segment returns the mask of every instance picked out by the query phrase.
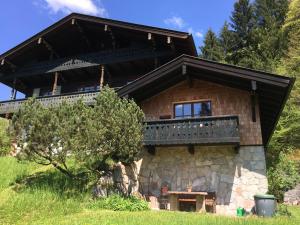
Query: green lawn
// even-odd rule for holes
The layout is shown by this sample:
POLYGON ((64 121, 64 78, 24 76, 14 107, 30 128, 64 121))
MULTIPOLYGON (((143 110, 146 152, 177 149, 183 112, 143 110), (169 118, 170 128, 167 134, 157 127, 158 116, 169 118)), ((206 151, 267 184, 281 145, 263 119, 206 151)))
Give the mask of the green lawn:
POLYGON ((270 219, 263 219, 254 217, 248 218, 237 218, 223 217, 207 214, 186 213, 180 212, 159 212, 153 211, 131 212, 117 212, 105 210, 95 207, 91 207, 94 203, 90 199, 89 192, 82 190, 81 184, 75 184, 50 167, 43 167, 28 163, 18 163, 15 159, 3 156, 0 160, 0 224, 40 224, 82 224, 86 225, 91 224, 120 224, 124 225, 129 224, 156 224, 170 224, 174 225, 191 224, 218 224, 222 225, 237 224, 253 225, 259 224, 263 225, 274 224, 300 224, 300 207, 289 207, 292 214, 292 218, 282 217, 278 217, 270 219))

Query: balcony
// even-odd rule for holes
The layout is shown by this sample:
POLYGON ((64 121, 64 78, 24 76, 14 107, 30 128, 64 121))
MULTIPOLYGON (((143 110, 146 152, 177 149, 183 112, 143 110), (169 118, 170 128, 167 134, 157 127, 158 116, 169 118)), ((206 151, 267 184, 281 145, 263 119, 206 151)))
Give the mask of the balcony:
POLYGON ((147 146, 179 145, 223 144, 228 144, 239 145, 240 141, 239 128, 238 116, 220 116, 216 117, 193 118, 185 119, 173 119, 167 120, 147 121, 144 134, 144 145, 147 146))
MULTIPOLYGON (((58 95, 42 97, 38 97, 37 99, 42 105, 47 107, 50 106, 56 106, 61 104, 64 102, 72 103, 82 99, 83 102, 87 104, 93 104, 94 100, 94 98, 98 95, 99 91, 93 91, 95 92, 75 93, 58 95)), ((18 110, 21 106, 27 99, 22 99, 18 100, 4 101, 0 102, 0 115, 2 115, 17 112, 18 110)))

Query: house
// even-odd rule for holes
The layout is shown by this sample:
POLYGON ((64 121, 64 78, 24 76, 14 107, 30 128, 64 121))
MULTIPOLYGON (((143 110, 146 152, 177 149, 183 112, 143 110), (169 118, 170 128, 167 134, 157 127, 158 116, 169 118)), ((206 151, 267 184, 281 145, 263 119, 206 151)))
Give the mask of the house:
POLYGON ((265 151, 294 82, 291 78, 205 60, 198 58, 192 35, 187 33, 84 15, 80 14, 71 14, 8 51, 0 55, 0 82, 12 88, 11 99, 0 102, 0 115, 9 118, 22 104, 26 98, 34 96, 44 105, 58 105, 65 101, 73 102, 81 98, 87 104, 93 104, 94 98, 105 84, 114 88, 121 97, 133 98, 145 113, 147 120, 144 136, 144 148, 141 159, 138 163, 140 191, 145 194, 160 198, 162 187, 167 186, 170 191, 185 191, 190 184, 193 192, 215 193, 216 213, 225 214, 234 214, 238 206, 250 211, 254 204, 253 197, 256 193, 266 193, 268 189, 266 173, 265 151), (25 94, 25 99, 15 99, 17 91, 25 94))

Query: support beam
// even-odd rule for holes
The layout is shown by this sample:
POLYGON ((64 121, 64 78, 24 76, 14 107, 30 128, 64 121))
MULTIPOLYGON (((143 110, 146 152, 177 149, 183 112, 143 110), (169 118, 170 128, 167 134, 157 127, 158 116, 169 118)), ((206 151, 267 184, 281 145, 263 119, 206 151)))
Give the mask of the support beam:
POLYGON ((40 37, 38 40, 38 43, 39 45, 44 44, 45 47, 50 51, 51 55, 50 54, 50 59, 52 59, 54 55, 56 58, 59 58, 59 54, 54 50, 53 46, 44 39, 45 38, 40 37))
POLYGON ((81 37, 83 38, 87 45, 89 49, 91 49, 91 45, 92 46, 89 39, 86 34, 86 33, 81 25, 74 19, 72 19, 72 25, 75 25, 80 33, 81 37))
POLYGON ((167 44, 171 44, 172 40, 170 36, 168 36, 167 39, 167 44))
POLYGON ((53 89, 52 90, 52 95, 55 95, 56 93, 58 78, 58 74, 59 76, 58 72, 55 72, 54 77, 53 89))
POLYGON ((112 48, 115 49, 116 49, 116 42, 115 37, 113 33, 111 28, 107 25, 104 26, 104 31, 109 33, 110 37, 111 35, 112 44, 112 48))
POLYGON ((6 64, 10 66, 13 71, 16 71, 14 70, 18 67, 17 66, 7 59, 5 58, 4 57, 1 61, 0 65, 3 66, 6 64))
POLYGON ((252 117, 252 122, 256 122, 256 101, 257 103, 256 98, 256 94, 257 86, 256 81, 251 81, 251 101, 252 117))
POLYGON ((15 77, 23 77, 41 74, 53 73, 56 72, 76 69, 96 66, 121 62, 127 62, 136 60, 149 59, 153 59, 156 57, 170 56, 174 54, 170 49, 153 51, 151 48, 145 49, 135 49, 130 48, 124 49, 116 50, 112 52, 111 50, 107 51, 101 51, 96 53, 84 54, 72 57, 57 59, 50 61, 46 61, 34 64, 29 66, 25 66, 19 69, 16 73, 5 74, 5 77, 1 78, 3 80, 10 80, 15 77))
POLYGON ((14 78, 12 90, 11 88, 11 98, 9 99, 14 100, 16 99, 17 90, 16 92, 16 80, 17 82, 16 78, 14 78))
POLYGON ((105 70, 103 65, 101 65, 101 69, 100 82, 100 90, 102 90, 104 82, 104 78, 105 70))

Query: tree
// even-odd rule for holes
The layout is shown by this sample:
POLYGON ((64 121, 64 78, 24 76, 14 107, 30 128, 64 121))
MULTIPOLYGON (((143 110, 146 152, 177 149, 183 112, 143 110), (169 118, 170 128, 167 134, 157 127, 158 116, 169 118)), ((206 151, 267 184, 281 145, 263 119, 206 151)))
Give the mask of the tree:
POLYGON ((137 158, 139 153, 142 149, 144 115, 142 111, 134 101, 123 98, 119 98, 115 91, 106 86, 97 97, 93 107, 87 106, 81 101, 73 103, 64 103, 59 106, 46 108, 40 104, 37 100, 33 99, 28 100, 14 116, 12 122, 12 128, 13 134, 16 139, 19 151, 18 158, 28 160, 44 165, 52 165, 63 173, 71 177, 75 176, 69 168, 68 163, 70 157, 74 158, 76 163, 77 167, 85 168, 99 177, 108 174, 112 171, 115 164, 120 162, 127 165, 131 164, 137 158))
POLYGON ((204 41, 204 46, 200 47, 201 52, 200 57, 204 58, 205 59, 216 61, 221 61, 222 57, 222 50, 218 39, 214 32, 210 29, 206 33, 204 41))
POLYGON ((229 29, 229 25, 226 20, 222 28, 219 36, 219 40, 222 51, 223 56, 222 57, 223 61, 227 63, 231 63, 232 51, 232 50, 234 47, 234 41, 235 35, 232 30, 229 29))
POLYGON ((300 9, 300 1, 298 0, 294 0, 290 2, 289 10, 287 16, 286 22, 284 24, 283 28, 286 33, 287 33, 288 37, 288 46, 289 46, 283 61, 284 67, 288 73, 295 75, 299 75, 300 73, 300 46, 299 42, 300 38, 300 19, 299 15, 300 9))
POLYGON ((90 109, 86 116, 84 126, 80 128, 80 132, 77 132, 74 138, 77 141, 69 148, 72 148, 77 159, 80 162, 92 170, 100 172, 115 163, 121 162, 128 165, 134 162, 137 158, 139 153, 142 149, 144 115, 142 111, 139 107, 133 100, 129 100, 125 98, 119 98, 114 90, 107 87, 105 87, 98 96, 95 103, 94 108, 90 109))
POLYGON ((231 17, 231 26, 234 32, 234 37, 233 39, 234 43, 232 51, 231 60, 234 64, 244 66, 250 68, 255 68, 255 66, 258 61, 257 59, 253 57, 254 49, 252 45, 253 41, 252 38, 253 32, 253 28, 255 23, 253 6, 251 4, 249 0, 238 0, 234 5, 234 10, 231 17))
POLYGON ((277 72, 283 74, 288 74, 289 76, 297 78, 289 99, 282 114, 269 146, 268 152, 269 176, 269 181, 273 183, 274 185, 272 192, 281 196, 283 191, 285 191, 293 187, 298 180, 299 183, 299 173, 294 162, 292 161, 285 162, 287 157, 281 157, 282 154, 289 156, 296 150, 300 148, 300 111, 299 107, 300 97, 300 83, 299 79, 300 65, 300 46, 299 42, 300 34, 300 20, 299 16, 300 4, 300 0, 293 0, 290 4, 286 20, 283 26, 283 32, 287 34, 289 47, 282 59, 281 64, 278 68, 277 72), (296 170, 296 174, 292 172, 296 170))
POLYGON ((47 108, 43 106, 36 100, 33 98, 25 102, 17 113, 12 117, 12 134, 16 139, 18 155, 17 155, 20 159, 24 159, 44 165, 52 165, 61 172, 71 177, 73 176, 67 165, 67 156, 72 154, 72 149, 70 149, 68 144, 72 139, 72 134, 77 133, 77 126, 80 119, 77 114, 85 110, 85 106, 80 101, 72 105, 70 104, 64 103, 59 107, 53 107, 47 108))
POLYGON ((286 34, 285 36, 281 29, 288 7, 288 0, 256 0, 254 4, 255 26, 253 30, 253 42, 252 44, 254 48, 255 58, 257 58, 259 63, 256 68, 267 71, 273 71, 277 66, 283 54, 283 51, 286 47, 286 34))

